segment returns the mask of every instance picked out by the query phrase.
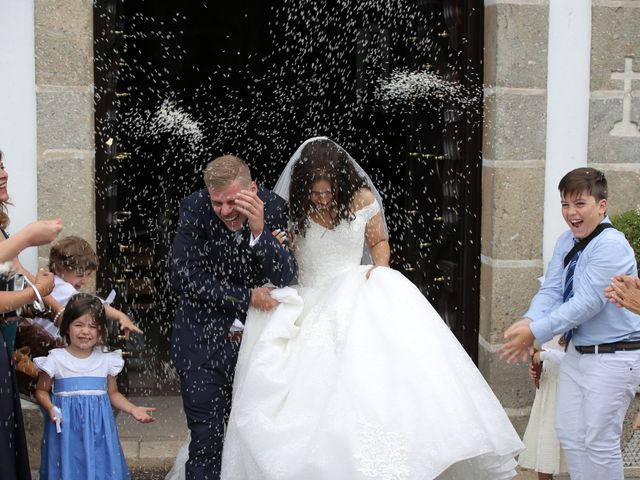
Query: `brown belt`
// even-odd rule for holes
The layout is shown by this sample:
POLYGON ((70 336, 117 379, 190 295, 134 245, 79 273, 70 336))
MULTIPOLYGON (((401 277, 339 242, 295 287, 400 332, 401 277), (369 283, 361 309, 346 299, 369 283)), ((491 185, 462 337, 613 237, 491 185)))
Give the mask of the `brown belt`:
POLYGON ((575 346, 577 351, 582 354, 605 353, 614 353, 617 351, 623 351, 640 350, 640 341, 630 341, 628 342, 621 342, 602 344, 598 345, 584 346, 575 346))
POLYGON ((229 331, 226 336, 226 341, 240 343, 242 339, 243 332, 241 331, 229 331))

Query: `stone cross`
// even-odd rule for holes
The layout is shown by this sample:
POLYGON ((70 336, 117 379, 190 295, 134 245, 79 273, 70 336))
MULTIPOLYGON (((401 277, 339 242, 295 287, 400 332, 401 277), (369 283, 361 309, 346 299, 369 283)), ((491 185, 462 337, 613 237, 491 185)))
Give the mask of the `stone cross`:
POLYGON ((609 135, 627 137, 640 137, 640 132, 637 123, 630 120, 631 112, 632 81, 636 80, 640 80, 640 72, 633 72, 633 59, 630 57, 625 57, 625 68, 623 72, 613 72, 610 79, 623 81, 623 119, 615 124, 609 135))

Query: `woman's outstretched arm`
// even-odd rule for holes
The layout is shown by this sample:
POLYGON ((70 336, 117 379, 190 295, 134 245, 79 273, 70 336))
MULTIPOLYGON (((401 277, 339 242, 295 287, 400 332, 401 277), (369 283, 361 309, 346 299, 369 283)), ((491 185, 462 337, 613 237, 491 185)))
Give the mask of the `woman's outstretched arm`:
POLYGON ((11 261, 25 248, 47 244, 51 242, 55 239, 62 229, 62 224, 60 219, 54 220, 46 220, 34 222, 28 225, 7 239, 5 240, 0 240, 0 262, 11 261))

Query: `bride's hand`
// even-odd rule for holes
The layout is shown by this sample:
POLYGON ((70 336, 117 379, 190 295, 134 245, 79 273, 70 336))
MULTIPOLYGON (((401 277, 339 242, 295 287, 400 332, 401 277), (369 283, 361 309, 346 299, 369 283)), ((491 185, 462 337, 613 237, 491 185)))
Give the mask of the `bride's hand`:
POLYGON ((368 269, 365 275, 367 281, 370 277, 370 276, 374 269, 378 268, 380 266, 376 265, 374 265, 370 268, 368 269))
POLYGON ((269 311, 273 309, 277 306, 279 302, 271 297, 271 289, 264 287, 259 287, 252 290, 251 295, 250 305, 259 310, 269 311))
POLYGON ((277 229, 272 231, 273 236, 276 238, 281 245, 285 245, 284 244, 287 239, 287 236, 286 231, 283 231, 279 229, 277 229))

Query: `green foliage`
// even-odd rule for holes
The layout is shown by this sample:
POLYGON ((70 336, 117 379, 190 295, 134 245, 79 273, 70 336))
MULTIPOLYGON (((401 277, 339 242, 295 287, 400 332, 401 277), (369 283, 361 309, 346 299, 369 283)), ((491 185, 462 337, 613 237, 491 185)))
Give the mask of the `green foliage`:
POLYGON ((611 217, 612 224, 619 230, 624 233, 635 253, 637 262, 640 266, 640 209, 633 209, 611 217))

